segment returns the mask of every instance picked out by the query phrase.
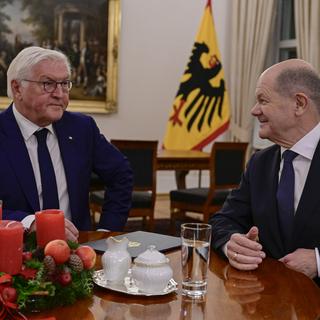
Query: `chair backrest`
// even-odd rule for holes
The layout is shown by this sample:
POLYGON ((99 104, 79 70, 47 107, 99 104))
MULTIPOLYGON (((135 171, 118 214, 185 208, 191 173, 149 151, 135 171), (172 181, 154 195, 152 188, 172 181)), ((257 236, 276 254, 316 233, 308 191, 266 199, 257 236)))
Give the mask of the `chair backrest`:
POLYGON ((216 189, 229 189, 234 188, 238 186, 243 172, 245 168, 246 154, 248 143, 236 142, 215 142, 212 147, 211 152, 210 162, 211 162, 210 166, 213 170, 210 170, 210 184, 211 188, 216 189))
POLYGON ((94 191, 103 190, 105 189, 105 185, 104 182, 96 173, 92 172, 91 174, 90 185, 90 191, 94 191))
POLYGON ((133 171, 134 177, 134 190, 139 191, 152 191, 155 196, 156 188, 156 171, 157 151, 158 141, 138 140, 116 140, 114 139, 110 142, 119 149, 128 159, 131 165, 133 171))

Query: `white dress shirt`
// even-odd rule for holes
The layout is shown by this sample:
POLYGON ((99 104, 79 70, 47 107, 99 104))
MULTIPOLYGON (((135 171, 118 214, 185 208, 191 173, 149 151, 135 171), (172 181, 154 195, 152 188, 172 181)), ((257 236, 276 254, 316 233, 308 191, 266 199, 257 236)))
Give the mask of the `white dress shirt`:
MULTIPOLYGON (((64 211, 64 214, 67 219, 71 220, 71 214, 65 172, 61 156, 57 137, 52 124, 45 127, 49 130, 47 137, 47 145, 52 160, 57 184, 60 209, 64 211)), ((40 170, 38 161, 37 146, 37 140, 33 133, 43 128, 41 128, 20 114, 13 103, 13 113, 20 129, 26 145, 33 170, 37 188, 40 206, 41 210, 43 206, 42 190, 40 170)), ((25 227, 29 227, 34 219, 33 215, 25 218, 22 222, 25 227)))

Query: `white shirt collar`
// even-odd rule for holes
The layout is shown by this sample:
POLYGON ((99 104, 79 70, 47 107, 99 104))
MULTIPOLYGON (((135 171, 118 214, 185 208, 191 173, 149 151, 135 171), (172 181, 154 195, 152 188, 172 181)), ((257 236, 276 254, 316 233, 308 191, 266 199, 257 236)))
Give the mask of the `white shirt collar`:
MULTIPOLYGON (((290 150, 291 150, 308 159, 311 161, 315 152, 315 151, 320 139, 320 124, 319 122, 316 126, 290 148, 290 150)), ((286 150, 285 148, 281 147, 281 155, 286 150)))
MULTIPOLYGON (((20 129, 24 139, 26 142, 32 135, 37 131, 43 128, 41 127, 40 127, 32 122, 21 114, 17 109, 13 103, 13 113, 20 129)), ((46 128, 54 135, 55 135, 52 124, 49 125, 44 128, 46 128)))

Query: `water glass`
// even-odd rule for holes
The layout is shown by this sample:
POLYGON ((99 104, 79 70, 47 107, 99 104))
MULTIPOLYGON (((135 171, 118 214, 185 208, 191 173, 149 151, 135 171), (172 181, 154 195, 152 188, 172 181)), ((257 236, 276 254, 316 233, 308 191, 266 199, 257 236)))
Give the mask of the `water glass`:
POLYGON ((201 297, 207 292, 207 272, 209 264, 210 255, 211 225, 203 223, 186 223, 181 225, 181 232, 182 248, 181 252, 182 272, 182 294, 192 297, 201 297))
POLYGON ((180 316, 179 320, 190 320, 195 319, 200 320, 207 319, 206 296, 207 295, 202 295, 196 298, 196 299, 192 297, 186 295, 182 295, 181 300, 180 316))

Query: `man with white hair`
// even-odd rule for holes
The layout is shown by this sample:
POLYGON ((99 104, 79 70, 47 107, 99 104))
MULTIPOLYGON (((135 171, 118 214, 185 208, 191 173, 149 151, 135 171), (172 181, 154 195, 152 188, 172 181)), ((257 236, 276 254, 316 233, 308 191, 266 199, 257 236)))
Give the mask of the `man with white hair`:
POLYGON ((7 72, 7 94, 14 101, 0 116, 0 198, 3 202, 3 219, 22 220, 27 224, 35 212, 42 209, 63 209, 66 219, 66 234, 69 239, 76 240, 79 230, 92 230, 88 199, 91 171, 95 172, 104 182, 106 186, 105 202, 98 227, 117 231, 122 230, 126 222, 131 203, 132 179, 132 170, 126 158, 106 140, 100 132, 93 118, 83 114, 66 111, 69 101, 69 92, 72 86, 70 65, 66 56, 60 52, 39 47, 28 47, 20 52, 12 61, 7 72), (41 160, 46 152, 46 161, 41 160), (45 141, 43 147, 39 137, 45 141), (50 176, 51 184, 46 183, 50 176), (54 172, 51 178, 50 171, 54 172))

